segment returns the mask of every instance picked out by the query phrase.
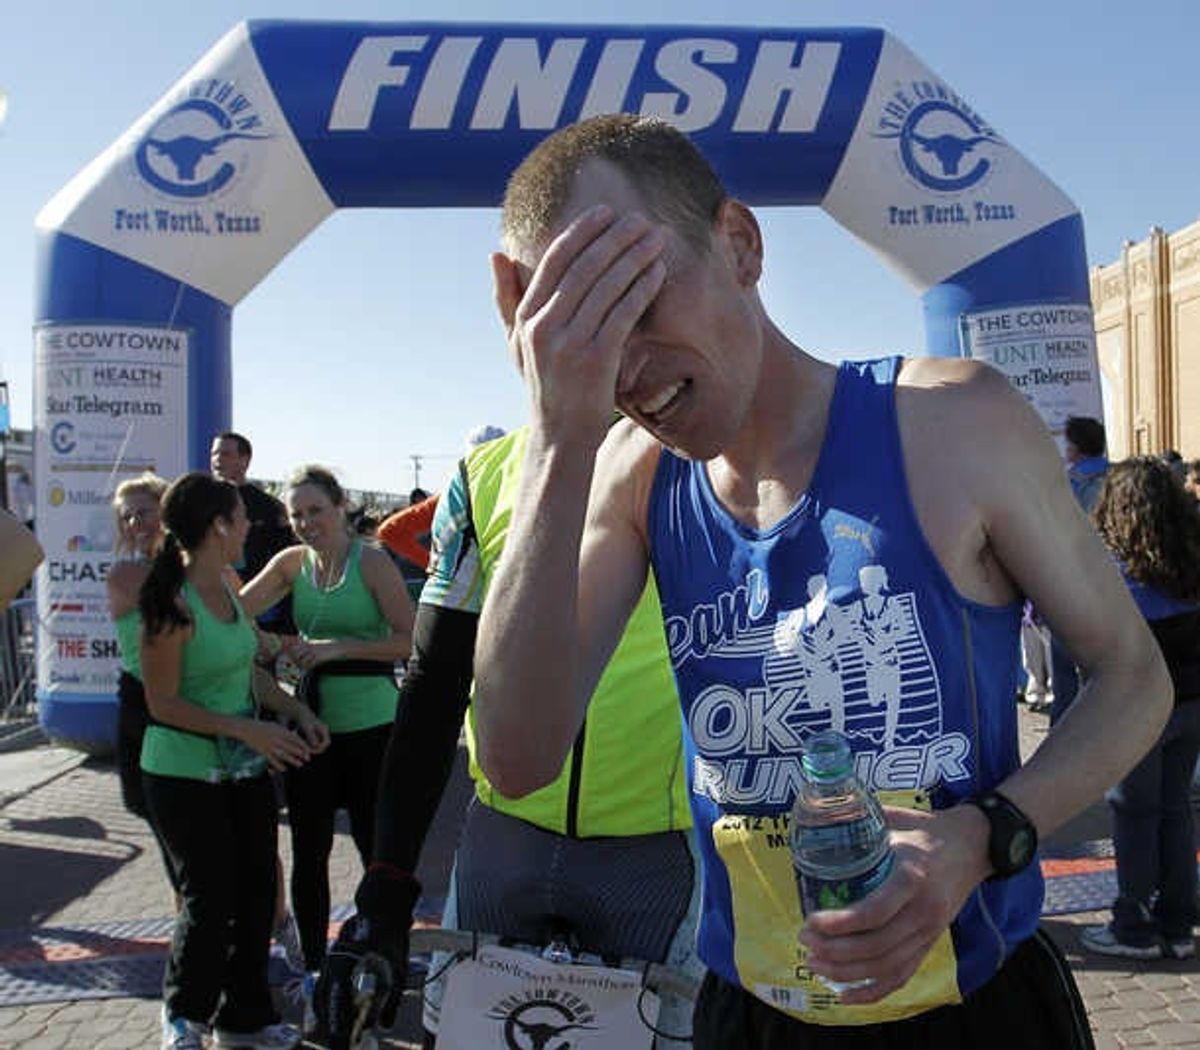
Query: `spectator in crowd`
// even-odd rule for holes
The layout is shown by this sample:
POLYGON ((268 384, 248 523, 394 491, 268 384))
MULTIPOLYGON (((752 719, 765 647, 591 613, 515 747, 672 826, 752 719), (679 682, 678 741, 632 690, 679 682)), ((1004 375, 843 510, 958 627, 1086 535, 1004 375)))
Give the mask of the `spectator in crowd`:
MULTIPOLYGON (((1081 939, 1085 948, 1101 954, 1143 959, 1159 958, 1186 959, 1196 954, 1192 928, 1196 919, 1197 867, 1190 793, 1200 747, 1200 512, 1168 462, 1142 455, 1111 466, 1092 515, 1098 529, 1119 564, 1134 598, 1158 642, 1173 680, 1175 705, 1166 727, 1150 751, 1108 794, 1117 864, 1118 894, 1109 924, 1085 929, 1081 939)), ((1136 691, 1127 698, 1135 710, 1143 698, 1136 691)))
POLYGON ((1184 479, 1185 488, 1195 501, 1200 504, 1200 459, 1195 459, 1188 462, 1184 479))
POLYGON ((267 770, 302 764, 323 746, 324 736, 313 715, 294 702, 283 713, 297 720, 299 731, 256 718, 251 698, 252 669, 258 645, 254 625, 237 600, 230 567, 240 560, 249 523, 236 486, 195 471, 174 481, 161 502, 166 533, 139 593, 139 609, 144 623, 139 658, 152 724, 145 731, 141 757, 146 805, 157 834, 165 845, 182 898, 164 978, 163 1050, 201 1050, 212 1023, 218 1046, 287 1050, 298 1042, 298 1031, 280 1023, 268 990, 267 963, 276 890, 276 800, 267 770))
MULTIPOLYGON (((1083 510, 1089 513, 1096 502, 1108 464, 1106 456, 1106 438, 1103 423, 1092 417, 1071 416, 1067 420, 1065 426, 1065 457, 1071 489, 1083 510)), ((1079 689, 1079 673, 1075 659, 1056 636, 1051 633, 1051 689, 1053 696, 1050 712, 1051 726, 1059 720, 1073 701, 1079 689)))
MULTIPOLYGON (((418 601, 427 575, 429 556, 432 539, 432 525, 439 498, 437 493, 431 495, 417 486, 409 494, 408 505, 385 519, 378 531, 378 538, 394 556, 402 573, 414 604, 418 601)), ((474 428, 468 432, 465 445, 468 454, 477 446, 504 436, 505 431, 500 427, 485 424, 474 428)))
POLYGON ((349 813, 351 832, 364 866, 370 862, 379 772, 397 706, 396 664, 409 656, 413 613, 400 575, 385 553, 349 533, 345 493, 332 473, 320 466, 305 466, 291 474, 285 493, 290 520, 301 542, 278 553, 242 590, 242 600, 251 616, 290 593, 300 638, 288 643, 287 652, 303 674, 296 694, 315 710, 331 732, 331 746, 304 767, 289 771, 285 783, 293 848, 291 888, 306 970, 315 974, 325 957, 330 907, 328 860, 333 844, 335 811, 344 807, 349 813))
POLYGON ((15 518, 33 533, 35 524, 34 518, 35 514, 34 496, 32 482, 28 470, 23 467, 18 467, 11 475, 8 494, 8 508, 15 518))
POLYGON ((1026 683, 1024 689, 1024 699, 1031 711, 1044 712, 1051 710, 1053 698, 1050 669, 1051 665, 1051 641, 1049 632, 1030 602, 1026 601, 1023 610, 1021 628, 1022 665, 1026 675, 1026 683))
POLYGON ((4 557, 0 559, 0 612, 4 611, 12 599, 16 597, 27 584, 44 557, 43 551, 33 534, 6 510, 0 510, 0 546, 4 551, 4 557))
POLYGON ((1167 449, 1160 453, 1159 457, 1172 471, 1182 482, 1186 478, 1187 466, 1181 454, 1177 449, 1167 449))
MULTIPOLYGON (((139 594, 163 538, 160 505, 169 483, 155 474, 148 472, 121 482, 117 487, 112 502, 115 524, 114 562, 105 580, 109 611, 116 631, 121 663, 118 681, 118 706, 117 765, 123 802, 129 812, 149 821, 140 763, 143 740, 149 720, 140 664, 141 616, 138 608, 139 594)), ((164 847, 164 864, 173 889, 178 890, 173 869, 164 847)))
MULTIPOLYGON (((250 523, 243 559, 235 568, 243 582, 247 582, 259 574, 273 556, 297 541, 289 525, 286 509, 280 501, 247 479, 252 456, 252 447, 249 439, 239 433, 228 431, 213 437, 210 454, 210 469, 214 476, 236 485, 244 503, 250 523)), ((263 628, 279 634, 293 634, 295 630, 290 611, 290 599, 285 598, 276 605, 262 611, 257 620, 263 628)))

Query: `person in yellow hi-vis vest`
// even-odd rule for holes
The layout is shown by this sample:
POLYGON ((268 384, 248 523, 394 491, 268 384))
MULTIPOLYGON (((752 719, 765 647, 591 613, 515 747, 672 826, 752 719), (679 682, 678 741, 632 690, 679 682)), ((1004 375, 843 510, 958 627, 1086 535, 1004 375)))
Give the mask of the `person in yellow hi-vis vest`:
MULTIPOLYGON (((564 921, 588 951, 695 967, 694 938, 698 909, 698 862, 692 845, 678 704, 670 674, 656 593, 648 586, 556 777, 542 789, 518 800, 498 793, 472 758, 475 799, 465 819, 444 924, 543 945, 552 934, 551 919, 564 921)), ((403 974, 408 930, 419 888, 412 872, 448 775, 470 693, 476 617, 504 544, 528 434, 523 428, 471 450, 441 496, 433 525, 433 552, 414 627, 414 659, 406 676, 381 782, 374 861, 356 892, 357 915, 345 924, 316 989, 316 1016, 333 1039, 347 1034, 350 971, 365 951, 385 952, 403 974)), ((666 1000, 657 1027, 662 1033, 689 1034, 690 1005, 666 1000)), ((426 988, 425 1027, 437 1028, 439 988, 426 988)), ((468 742, 474 755, 474 717, 468 713, 468 742)), ((659 1047, 682 1045, 660 1038, 659 1047)))

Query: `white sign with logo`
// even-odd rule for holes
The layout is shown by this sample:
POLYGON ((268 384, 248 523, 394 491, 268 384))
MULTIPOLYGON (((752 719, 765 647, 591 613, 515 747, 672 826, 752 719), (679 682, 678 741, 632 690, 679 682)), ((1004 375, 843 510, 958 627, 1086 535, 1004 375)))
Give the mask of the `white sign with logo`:
POLYGON ((1092 310, 1089 306, 1075 303, 1035 303, 964 313, 959 323, 963 355, 989 363, 1007 376, 1016 388, 1025 394, 1054 435, 1061 434, 1070 415, 1103 419, 1102 395, 1092 310))
POLYGON ((149 470, 169 479, 186 470, 186 397, 189 336, 186 332, 164 328, 112 325, 46 325, 35 329, 35 469, 37 533, 46 553, 45 569, 37 575, 37 601, 41 623, 38 642, 38 683, 43 694, 61 691, 111 698, 116 686, 118 655, 104 584, 113 559, 115 523, 110 503, 119 482, 149 470))
POLYGON ((652 992, 643 991, 641 974, 609 967, 553 963, 514 949, 491 946, 481 948, 475 957, 456 964, 449 976, 436 1045, 437 1050, 522 1050, 553 1047, 580 1050, 620 1047, 624 1050, 650 1049, 653 1037, 650 1026, 657 1023, 659 1000, 652 992))
POLYGON ((255 56, 244 22, 229 32, 144 117, 62 189, 37 217, 37 228, 60 230, 180 279, 231 305, 243 298, 288 251, 334 210, 292 133, 255 56))

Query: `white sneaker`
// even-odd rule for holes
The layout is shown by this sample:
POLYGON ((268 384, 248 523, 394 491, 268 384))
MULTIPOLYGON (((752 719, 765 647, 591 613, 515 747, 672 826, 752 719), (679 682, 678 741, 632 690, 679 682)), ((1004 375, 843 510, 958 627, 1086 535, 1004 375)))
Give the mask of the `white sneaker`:
POLYGON ((1143 945, 1137 945, 1121 941, 1117 938, 1110 925, 1086 927, 1079 938, 1084 948, 1094 953, 1116 957, 1146 960, 1163 958, 1163 948, 1157 941, 1143 945))
POLYGON ((273 939, 276 945, 282 949, 287 967, 294 973, 301 974, 305 971, 305 961, 299 932, 294 915, 288 911, 273 932, 273 939))
POLYGON ((217 1027, 215 1031, 214 1045, 229 1050, 290 1050, 301 1042, 300 1032, 293 1025, 278 1023, 247 1033, 238 1033, 217 1027))
POLYGON ((161 1021, 162 1035, 161 1046, 162 1050, 204 1050, 204 1038, 210 1033, 207 1025, 180 1017, 169 1018, 164 1005, 161 1021))
POLYGON ((1193 958, 1197 952, 1194 938, 1183 938, 1166 940, 1163 946, 1163 954, 1165 958, 1177 960, 1185 960, 1193 958))

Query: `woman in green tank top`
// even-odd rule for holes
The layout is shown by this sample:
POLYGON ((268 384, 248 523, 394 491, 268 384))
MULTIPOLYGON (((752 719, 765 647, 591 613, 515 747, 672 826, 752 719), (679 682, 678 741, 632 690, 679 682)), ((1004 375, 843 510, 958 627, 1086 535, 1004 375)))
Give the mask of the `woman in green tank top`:
POLYGON ((152 724, 145 733, 141 757, 145 798, 150 818, 168 854, 183 897, 164 979, 163 1046, 177 1050, 198 1050, 212 1023, 216 1045, 285 1050, 299 1042, 299 1032, 280 1023, 267 987, 267 962, 275 899, 276 863, 276 804, 267 769, 302 765, 326 740, 312 713, 291 709, 301 731, 256 719, 251 694, 252 670, 258 643, 253 623, 241 607, 229 582, 232 563, 240 557, 249 522, 236 487, 198 472, 184 475, 168 488, 161 507, 167 533, 140 590, 139 608, 144 624, 139 658, 152 724))
POLYGON ((413 613, 402 577, 386 553, 352 536, 346 522, 346 497, 333 474, 323 468, 309 465, 295 472, 289 480, 285 499, 293 529, 303 542, 279 553, 242 591, 242 602, 251 616, 291 594, 293 617, 301 636, 286 644, 286 652, 304 674, 297 692, 313 704, 331 732, 330 748, 301 769, 291 770, 285 778, 293 847, 292 902, 300 932, 306 970, 319 971, 326 952, 330 903, 328 869, 337 808, 348 810, 352 835, 364 866, 370 863, 378 778, 396 710, 398 691, 394 673, 395 665, 409 656, 413 613))

